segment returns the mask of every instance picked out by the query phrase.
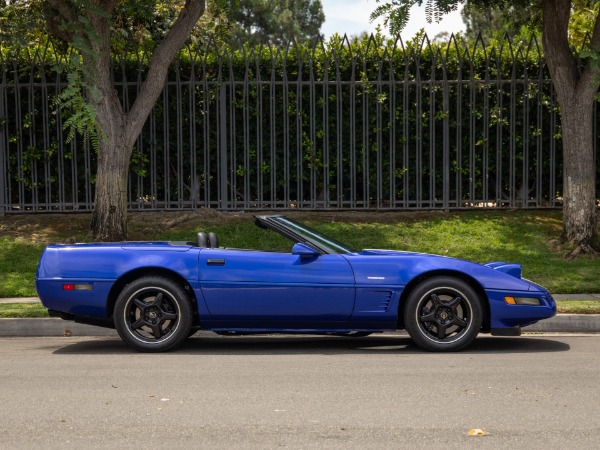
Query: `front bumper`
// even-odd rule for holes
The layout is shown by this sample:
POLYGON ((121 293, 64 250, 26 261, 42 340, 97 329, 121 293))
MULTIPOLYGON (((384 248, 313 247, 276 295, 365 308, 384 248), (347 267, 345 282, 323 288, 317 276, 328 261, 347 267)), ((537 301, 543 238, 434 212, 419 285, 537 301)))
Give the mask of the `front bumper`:
POLYGON ((550 293, 546 291, 523 291, 487 290, 486 292, 489 300, 491 321, 490 325, 491 331, 511 328, 524 327, 556 315, 556 304, 550 293), (541 304, 537 306, 516 304, 515 305, 506 303, 505 297, 517 297, 537 298, 541 304))

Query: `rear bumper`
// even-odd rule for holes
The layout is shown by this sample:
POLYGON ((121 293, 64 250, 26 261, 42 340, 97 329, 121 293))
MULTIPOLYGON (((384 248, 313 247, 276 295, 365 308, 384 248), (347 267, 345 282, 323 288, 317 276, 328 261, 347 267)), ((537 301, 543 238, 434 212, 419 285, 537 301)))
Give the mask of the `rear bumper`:
POLYGON ((86 280, 67 278, 54 278, 48 279, 36 278, 36 286, 38 295, 43 305, 50 310, 74 316, 83 316, 102 320, 106 319, 109 315, 106 309, 106 303, 110 290, 114 283, 114 280, 97 279, 86 279, 86 280), (92 284, 92 290, 87 291, 75 290, 63 290, 63 284, 70 284, 82 283, 92 284))

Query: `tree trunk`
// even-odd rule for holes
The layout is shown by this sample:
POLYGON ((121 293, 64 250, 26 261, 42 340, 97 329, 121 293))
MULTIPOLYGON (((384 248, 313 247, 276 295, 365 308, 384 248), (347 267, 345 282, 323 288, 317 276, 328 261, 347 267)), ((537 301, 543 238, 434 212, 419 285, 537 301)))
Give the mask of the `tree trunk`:
POLYGON ((131 152, 131 148, 124 148, 123 144, 124 140, 114 136, 109 136, 101 143, 98 155, 98 165, 96 177, 94 208, 90 228, 96 240, 104 241, 121 241, 126 239, 127 233, 127 205, 128 197, 127 186, 129 162, 131 152))
MULTIPOLYGON (((549 69, 560 107, 563 142, 563 226, 562 239, 574 245, 576 249, 568 256, 575 256, 581 253, 595 253, 596 239, 596 227, 595 170, 593 151, 593 106, 599 83, 600 70, 589 64, 581 70, 571 50, 568 39, 568 26, 571 10, 571 2, 563 0, 542 0, 543 20, 543 39, 544 55, 549 69)), ((593 50, 600 51, 600 21, 597 17, 589 47, 593 50)))
MULTIPOLYGON (((102 241, 121 241, 127 238, 127 209, 128 195, 127 188, 129 161, 136 141, 157 99, 162 91, 167 75, 169 66, 189 36, 193 28, 205 9, 205 0, 187 0, 178 17, 165 37, 156 48, 150 62, 147 76, 130 111, 124 112, 111 80, 110 67, 110 58, 111 28, 107 14, 98 14, 98 8, 111 15, 118 0, 95 0, 95 7, 86 10, 87 17, 93 33, 89 29, 81 31, 77 37, 87 41, 92 52, 83 52, 83 58, 86 69, 86 83, 95 88, 95 92, 87 92, 87 101, 94 106, 100 131, 94 207, 90 228, 95 239, 102 241)), ((52 0, 61 14, 64 22, 72 22, 81 12, 70 3, 52 0)))
POLYGON ((596 229, 595 169, 593 149, 593 102, 586 98, 579 100, 576 96, 574 101, 561 103, 561 118, 563 137, 563 229, 562 239, 577 246, 571 256, 575 256, 580 253, 594 253, 596 229))

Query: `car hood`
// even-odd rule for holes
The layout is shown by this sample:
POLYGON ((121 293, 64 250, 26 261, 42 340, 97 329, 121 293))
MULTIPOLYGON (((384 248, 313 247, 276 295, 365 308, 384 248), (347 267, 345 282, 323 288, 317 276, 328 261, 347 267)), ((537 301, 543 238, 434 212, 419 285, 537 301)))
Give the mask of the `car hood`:
MULTIPOLYGON (((396 264, 396 259, 406 261, 406 267, 418 267, 423 273, 432 270, 446 269, 450 267, 469 275, 482 282, 484 286, 492 288, 507 284, 511 285, 513 289, 530 290, 544 290, 544 289, 522 278, 522 268, 520 264, 514 264, 498 261, 482 264, 451 257, 415 252, 381 249, 364 249, 354 255, 368 258, 373 257, 390 257, 390 267, 396 264), (512 279, 514 282, 508 281, 512 279)), ((413 275, 419 275, 418 270, 413 275)))
MULTIPOLYGON (((380 249, 365 249, 360 252, 361 255, 394 256, 413 256, 437 258, 441 258, 452 259, 458 261, 465 261, 455 258, 447 257, 439 255, 435 255, 422 253, 380 249)), ((522 279, 521 265, 517 264, 511 264, 501 261, 496 261, 483 264, 479 264, 494 270, 505 273, 519 279, 522 279)), ((473 263, 471 261, 466 261, 466 262, 473 263)))

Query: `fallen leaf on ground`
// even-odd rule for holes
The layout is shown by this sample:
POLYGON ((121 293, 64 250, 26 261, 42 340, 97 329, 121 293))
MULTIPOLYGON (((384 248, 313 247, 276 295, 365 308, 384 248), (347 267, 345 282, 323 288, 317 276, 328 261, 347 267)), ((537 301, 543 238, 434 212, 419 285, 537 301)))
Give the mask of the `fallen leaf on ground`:
POLYGON ((490 434, 486 431, 482 429, 470 429, 469 431, 469 435, 472 436, 486 436, 490 434))

